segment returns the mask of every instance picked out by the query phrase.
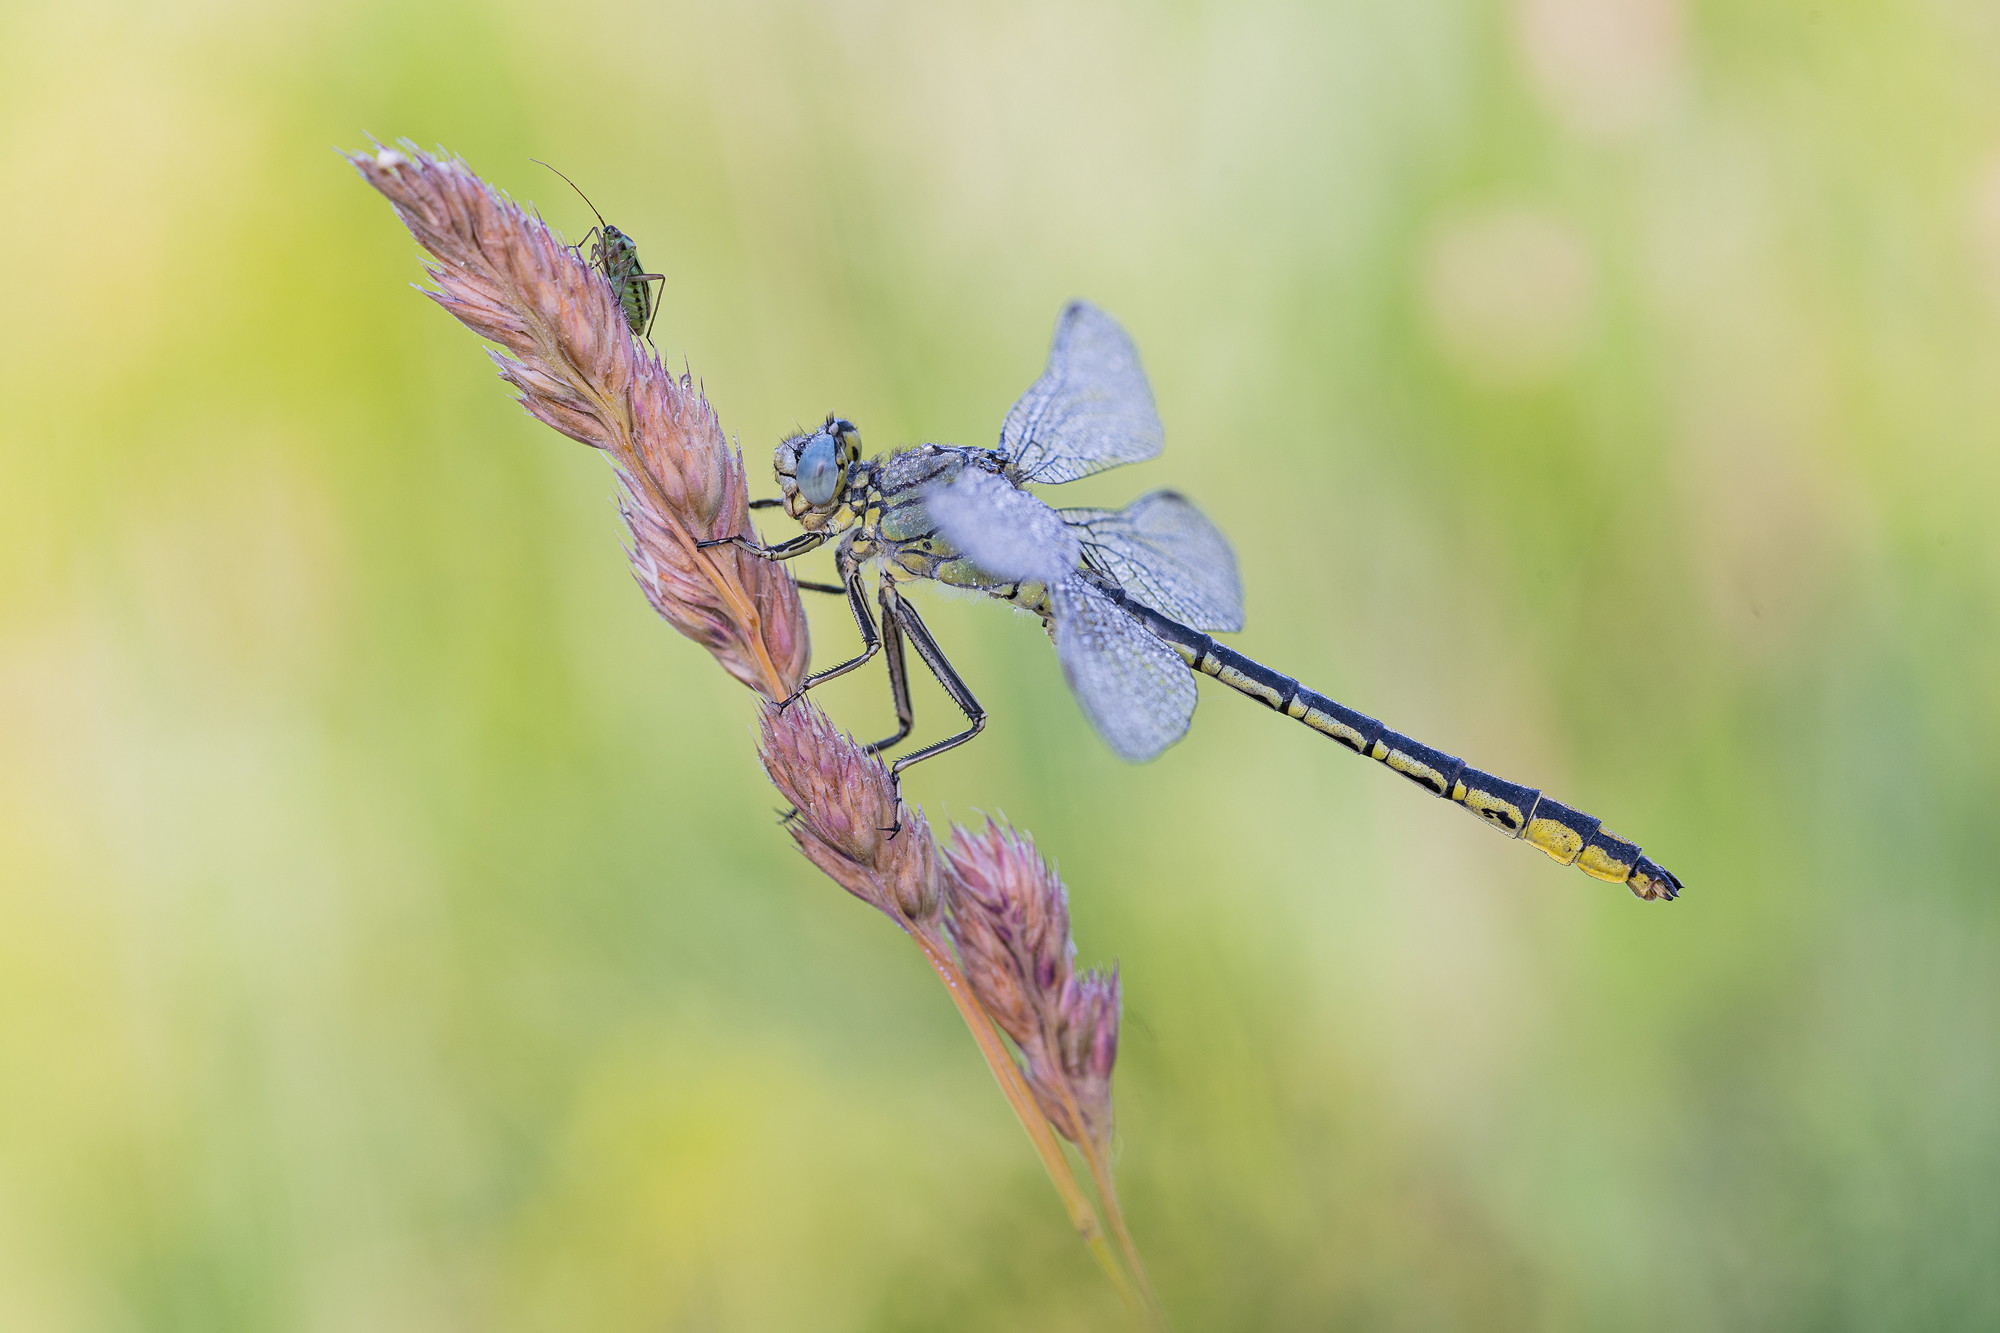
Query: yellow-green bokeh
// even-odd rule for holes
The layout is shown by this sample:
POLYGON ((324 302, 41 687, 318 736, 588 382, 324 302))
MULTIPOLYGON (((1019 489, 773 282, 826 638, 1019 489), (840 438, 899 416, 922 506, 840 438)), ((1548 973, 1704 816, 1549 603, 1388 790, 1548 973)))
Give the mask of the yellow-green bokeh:
MULTIPOLYGON (((1036 627, 991 604, 930 599, 925 613, 994 718, 979 743, 917 770, 908 787, 938 821, 1004 810, 1063 866, 1083 958, 1123 964, 1128 1025, 1117 1084, 1127 1209, 1178 1328, 1974 1328, 2000 1323, 2000 824, 1993 812, 2000 743, 2000 21, 1985 3, 1351 0, 1324 5, 502 4, 24 5, 0 13, 0 273, 0 1328, 30 1330, 1088 1329, 1118 1316, 944 995, 906 942, 793 854, 752 753, 753 699, 652 617, 621 564, 605 466, 512 407, 473 338, 411 290, 417 259, 389 209, 328 150, 401 135, 446 146, 576 237, 590 216, 531 156, 562 166, 668 279, 655 341, 700 376, 753 467, 792 425, 838 409, 878 448, 925 438, 984 444, 1039 364, 1060 303, 1085 294, 1123 319, 1145 353, 1169 436, 1163 460, 1070 487, 1084 503, 1179 486, 1235 538, 1249 594, 1243 649, 1415 735, 1600 814, 1687 880, 1681 903, 1651 907, 1551 863, 1267 711, 1209 686, 1190 738, 1149 767, 1123 768, 1089 734, 1036 627)), ((865 672, 824 694, 843 726, 883 728, 887 690, 865 672)), ((839 605, 812 608, 823 662, 854 642, 839 605)), ((926 683, 919 734, 942 735, 950 706, 926 683)))

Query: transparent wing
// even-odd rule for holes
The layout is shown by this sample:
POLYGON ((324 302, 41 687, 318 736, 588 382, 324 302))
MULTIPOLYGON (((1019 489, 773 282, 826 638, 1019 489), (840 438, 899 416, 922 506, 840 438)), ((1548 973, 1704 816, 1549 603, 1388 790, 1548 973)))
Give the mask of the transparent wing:
POLYGON ((1082 555, 1078 537, 1054 510, 999 476, 968 468, 951 482, 928 487, 923 494, 924 506, 937 531, 969 561, 987 574, 1006 580, 1034 580, 1053 585, 1075 573, 1082 555))
POLYGON ((1186 734, 1198 697, 1192 673, 1174 651, 1080 576, 1070 576, 1053 588, 1055 646, 1067 681, 1093 727, 1120 758, 1133 763, 1149 760, 1186 734))
POLYGON ((1072 300, 1060 316, 1044 374, 1011 408, 1001 430, 1000 449, 1011 458, 1022 481, 1059 484, 1114 466, 1155 458, 1162 451, 1163 431, 1136 348, 1117 322, 1090 303, 1072 300))
POLYGON ((1238 631, 1243 625, 1242 586, 1229 540, 1184 497, 1169 489, 1144 495, 1121 511, 1079 508, 1056 511, 1079 538, 1086 563, 1115 580, 1126 593, 1167 616, 1199 630, 1238 631))

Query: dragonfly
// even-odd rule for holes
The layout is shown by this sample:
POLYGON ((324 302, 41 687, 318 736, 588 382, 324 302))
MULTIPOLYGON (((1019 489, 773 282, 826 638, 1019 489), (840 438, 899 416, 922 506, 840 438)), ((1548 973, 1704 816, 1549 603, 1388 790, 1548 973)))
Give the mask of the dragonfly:
POLYGON ((1187 733, 1197 703, 1195 673, 1212 677, 1475 814, 1488 825, 1600 880, 1625 884, 1640 900, 1672 900, 1682 882, 1595 817, 1410 738, 1216 641, 1212 633, 1239 631, 1244 622, 1241 580, 1229 541, 1190 501, 1174 490, 1155 490, 1119 510, 1050 507, 1025 487, 1063 482, 1160 455, 1164 432, 1135 346, 1120 325, 1097 307, 1079 299, 1061 313, 1043 374, 1009 410, 996 448, 925 443, 864 460, 857 427, 837 415, 780 443, 773 458, 781 498, 753 502, 756 508, 783 507, 804 531, 772 546, 742 534, 702 544, 733 544, 771 561, 789 560, 834 541, 838 583, 800 586, 845 596, 863 641, 860 654, 807 677, 791 700, 884 654, 898 729, 867 748, 876 753, 902 744, 913 727, 905 646, 913 649, 967 719, 966 729, 896 759, 891 775, 973 739, 987 716, 899 586, 920 579, 983 593, 1040 616, 1081 710, 1111 750, 1127 762, 1149 761, 1187 733), (875 569, 878 625, 865 579, 875 569))

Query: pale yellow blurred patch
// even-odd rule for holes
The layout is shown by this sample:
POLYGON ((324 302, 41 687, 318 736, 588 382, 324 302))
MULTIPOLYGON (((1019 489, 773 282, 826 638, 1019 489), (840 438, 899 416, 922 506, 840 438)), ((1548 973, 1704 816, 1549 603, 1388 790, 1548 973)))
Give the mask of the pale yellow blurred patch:
POLYGON ((1631 134, 1655 122, 1669 108, 1681 82, 1685 21, 1679 0, 1515 0, 1515 36, 1531 87, 1568 130, 1586 138, 1607 139, 1631 134))
POLYGON ((1707 397, 1698 389, 1681 422, 1680 461, 1692 529, 1672 545, 1688 551, 1715 620, 1735 643, 1750 652, 1766 652, 1787 644, 1820 607, 1820 596, 1843 575, 1835 499, 1812 456, 1831 445, 1810 415, 1810 402, 1765 383, 1760 394, 1743 385, 1727 386, 1707 397))
POLYGON ((1581 350, 1590 323, 1597 285, 1595 263, 1585 240, 1573 225, 1545 210, 1526 204, 1498 204, 1459 213, 1438 225, 1421 260, 1420 293, 1433 335, 1457 367, 1476 382, 1516 389, 1546 383, 1566 370, 1581 350))
POLYGON ((1670 334, 1674 358, 1664 366, 1672 394, 1676 468, 1690 526, 1681 534, 1651 534, 1685 552, 1714 621, 1738 648, 1757 655, 1786 645, 1822 606, 1822 595, 1849 572, 1844 563, 1863 534, 1866 517, 1841 464, 1831 368, 1813 335, 1767 193, 1769 165, 1742 145, 1728 144, 1655 186, 1660 198, 1646 240, 1644 281, 1651 304, 1670 334))
MULTIPOLYGON (((908 1140, 958 1135, 935 1120, 941 1108, 923 1093, 894 1103, 831 1073, 813 1053, 772 1040, 727 1053, 702 1038, 700 1016, 690 1012, 686 1029, 663 1031, 608 1053, 574 1097, 574 1108, 553 1148, 545 1187, 512 1236, 509 1264, 493 1274, 495 1300, 521 1326, 555 1329, 640 1315, 657 1326, 786 1327, 864 1324, 870 1304, 868 1250, 950 1243, 959 1227, 926 1219, 899 1200, 927 1184, 898 1151, 908 1140)), ((965 1188, 981 1184, 990 1167, 983 1152, 965 1162, 965 1188)))
POLYGON ((152 497, 154 508, 120 544, 120 561, 132 582, 134 631, 144 637, 154 668, 171 673, 176 687, 241 703, 244 691, 304 692, 322 684, 347 611, 344 535, 321 480, 279 429, 249 432, 205 468, 177 476, 152 497))
POLYGON ((1995 153, 1977 174, 1969 194, 1969 229, 1974 254, 1982 270, 1989 296, 2000 308, 2000 153, 1995 153))

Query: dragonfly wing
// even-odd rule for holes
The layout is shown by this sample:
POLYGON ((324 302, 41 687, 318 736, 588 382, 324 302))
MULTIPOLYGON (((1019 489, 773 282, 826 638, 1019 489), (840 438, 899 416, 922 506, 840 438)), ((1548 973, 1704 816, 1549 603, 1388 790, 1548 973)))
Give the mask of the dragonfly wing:
POLYGON ((1044 375, 1013 405, 1001 429, 1000 448, 1013 462, 1015 474, 1024 482, 1063 483, 1104 469, 1158 457, 1163 445, 1163 431, 1136 348, 1115 320, 1086 301, 1071 301, 1059 319, 1044 375))
POLYGON ((923 494, 925 510, 941 535, 983 573, 1003 579, 1055 584, 1074 573, 1082 556, 1078 537, 1054 510, 1000 476, 969 468, 951 482, 928 487, 923 494))
POLYGON ((1054 639, 1065 677, 1092 726, 1119 757, 1133 763, 1149 760, 1185 735, 1198 700, 1192 672, 1164 641, 1157 637, 1080 576, 1068 577, 1054 587, 1054 639))
POLYGON ((1238 631, 1244 624, 1242 589, 1234 554, 1227 539, 1193 504, 1175 491, 1160 490, 1139 498, 1123 510, 1067 509, 1056 511, 1078 536, 1086 562, 1099 572, 1111 576, 1126 593, 1167 616, 1199 630, 1238 631))

